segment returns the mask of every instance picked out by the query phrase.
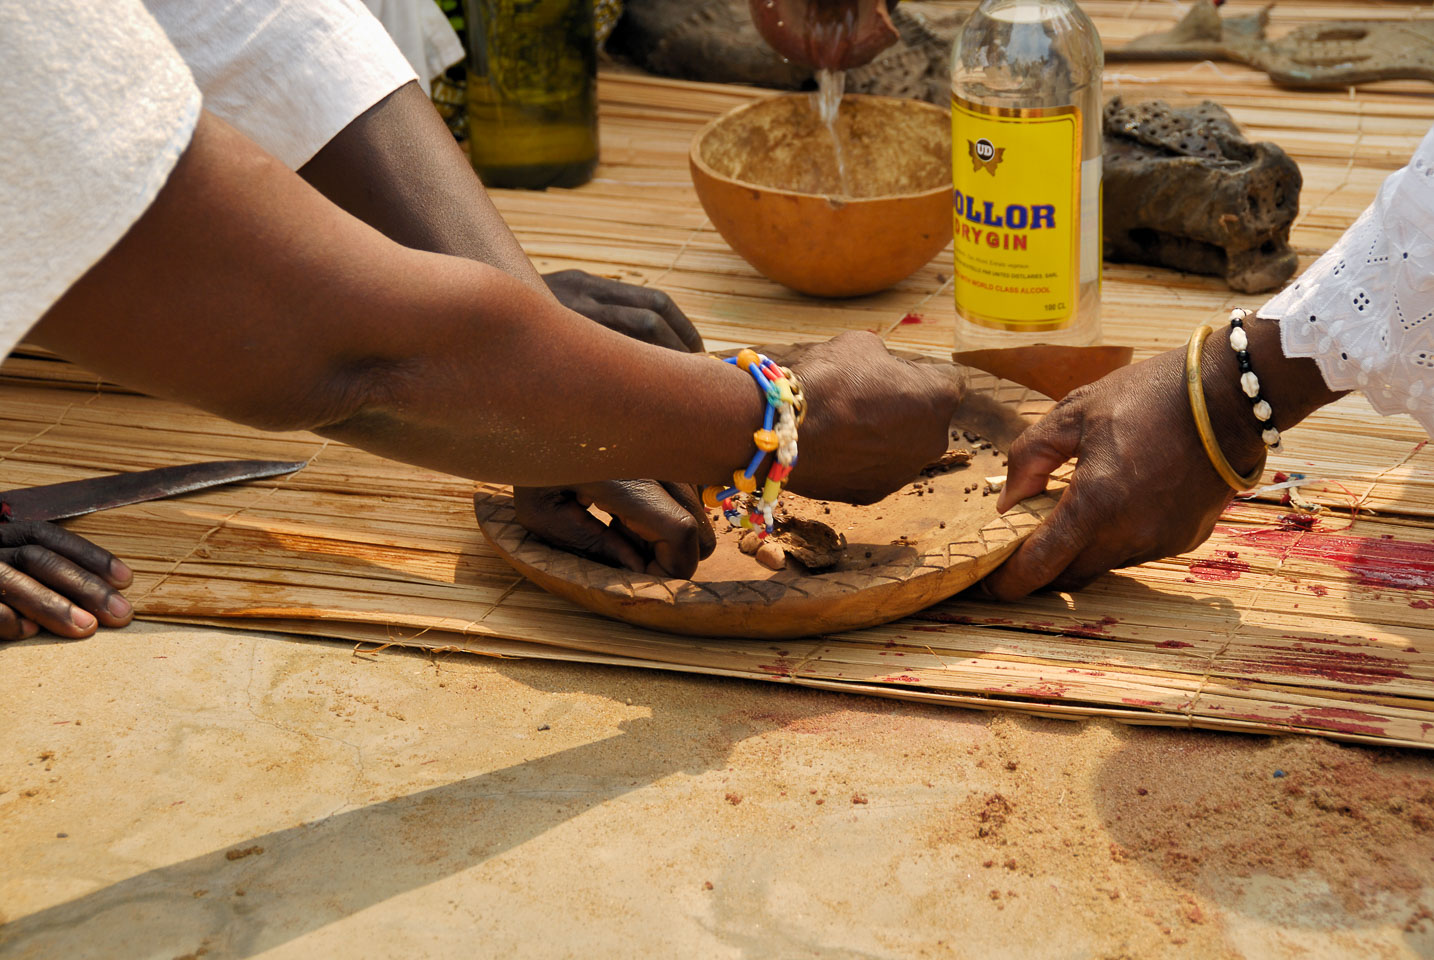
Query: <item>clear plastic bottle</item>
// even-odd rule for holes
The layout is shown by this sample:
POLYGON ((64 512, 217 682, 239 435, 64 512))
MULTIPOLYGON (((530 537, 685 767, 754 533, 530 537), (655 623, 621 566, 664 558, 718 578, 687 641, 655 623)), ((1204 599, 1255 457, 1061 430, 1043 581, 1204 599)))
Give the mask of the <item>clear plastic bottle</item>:
POLYGON ((1074 0, 982 0, 956 42, 953 57, 953 178, 955 189, 956 350, 1019 346, 1036 343, 1090 344, 1100 337, 1102 114, 1103 51, 1096 28, 1074 0))

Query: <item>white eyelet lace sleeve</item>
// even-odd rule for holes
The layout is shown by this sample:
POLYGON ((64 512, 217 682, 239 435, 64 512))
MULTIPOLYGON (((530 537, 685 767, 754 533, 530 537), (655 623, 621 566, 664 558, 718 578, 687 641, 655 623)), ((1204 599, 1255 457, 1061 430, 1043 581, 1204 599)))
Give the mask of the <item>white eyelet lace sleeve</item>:
POLYGON ((1259 310, 1259 317, 1280 320, 1283 352, 1286 356, 1314 358, 1331 390, 1361 390, 1380 414, 1408 413, 1434 435, 1434 133, 1424 138, 1409 165, 1386 178, 1376 199, 1340 240, 1294 283, 1259 310))

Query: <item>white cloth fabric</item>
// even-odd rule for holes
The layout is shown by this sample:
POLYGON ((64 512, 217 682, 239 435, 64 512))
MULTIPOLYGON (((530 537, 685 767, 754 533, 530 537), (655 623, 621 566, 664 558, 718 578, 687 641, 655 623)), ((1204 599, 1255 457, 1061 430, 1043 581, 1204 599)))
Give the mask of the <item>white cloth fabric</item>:
POLYGON ((365 4, 384 27, 424 84, 424 89, 429 90, 433 80, 464 57, 464 51, 456 32, 434 0, 364 0, 365 4))
POLYGON ((146 5, 168 34, 204 92, 204 108, 228 122, 294 170, 299 168, 352 120, 402 84, 418 79, 383 27, 358 0, 145 0, 146 5))
POLYGON ((65 291, 116 244, 153 201, 191 139, 202 105, 296 169, 357 116, 416 75, 381 26, 358 0, 0 0, 0 355, 10 350, 65 291))
POLYGON ((1408 413, 1434 435, 1434 134, 1432 130, 1420 144, 1410 164, 1386 179, 1376 199, 1339 241, 1292 285, 1260 309, 1259 316, 1280 321, 1282 346, 1285 356, 1314 358, 1331 390, 1361 390, 1380 414, 1408 413))
POLYGON ((189 142, 201 108, 201 92, 162 29, 137 0, 68 0, 64 3, 0 0, 0 352, 8 352, 47 309, 118 241, 153 201, 189 142))

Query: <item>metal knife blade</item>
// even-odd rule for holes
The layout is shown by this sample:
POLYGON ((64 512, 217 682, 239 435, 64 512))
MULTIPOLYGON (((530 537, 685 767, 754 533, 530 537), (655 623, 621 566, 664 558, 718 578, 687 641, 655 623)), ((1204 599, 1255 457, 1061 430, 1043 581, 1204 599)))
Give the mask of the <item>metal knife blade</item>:
POLYGON ((169 497, 235 482, 272 477, 294 472, 306 465, 304 461, 291 462, 249 460, 211 462, 181 465, 85 479, 0 492, 0 520, 15 522, 60 520, 114 507, 169 497))

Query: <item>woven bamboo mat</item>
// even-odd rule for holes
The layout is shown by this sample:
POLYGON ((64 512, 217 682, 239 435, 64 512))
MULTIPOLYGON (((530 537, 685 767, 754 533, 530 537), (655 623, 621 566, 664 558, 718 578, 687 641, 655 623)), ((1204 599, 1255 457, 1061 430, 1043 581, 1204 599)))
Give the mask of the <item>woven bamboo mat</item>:
MULTIPOLYGON (((306 434, 261 434, 167 403, 98 384, 84 371, 24 350, 0 367, 0 451, 9 487, 189 461, 252 457, 311 460, 293 477, 93 515, 70 525, 122 555, 138 572, 131 595, 143 616, 386 644, 664 668, 1055 716, 1102 715, 1130 722, 1267 732, 1303 732, 1371 742, 1429 746, 1434 723, 1434 448, 1411 420, 1378 418, 1359 397, 1344 400, 1293 432, 1270 469, 1309 475, 1309 495, 1337 507, 1310 531, 1288 525, 1289 510, 1270 499, 1233 508, 1211 541, 1193 554, 1109 576, 1077 596, 1052 595, 1005 607, 959 597, 887 627, 784 644, 694 640, 640 630, 593 616, 524 582, 485 547, 472 519, 470 482, 395 464, 306 434)), ((496 202, 543 270, 574 266, 667 290, 698 323, 711 347, 816 338, 871 328, 895 345, 939 355, 950 351, 952 315, 946 253, 892 291, 837 304, 802 298, 763 280, 729 250, 708 224, 686 178, 686 145, 701 123, 761 92, 610 74, 603 81, 603 164, 594 183, 576 192, 500 193, 496 202)), ((1216 98, 1256 137, 1277 140, 1301 162, 1307 185, 1294 241, 1307 262, 1328 246, 1373 196, 1382 177, 1400 165, 1434 118, 1428 86, 1386 83, 1355 92, 1291 93, 1236 65, 1117 65, 1107 92, 1216 98)), ((1182 342, 1191 327, 1242 302, 1216 281, 1142 268, 1111 267, 1105 284, 1105 338, 1151 352, 1182 342)), ((1172 3, 1086 2, 1110 44, 1160 27, 1178 12, 1172 3)), ((1275 23, 1294 25, 1320 16, 1428 16, 1412 4, 1304 2, 1277 7, 1275 23)))

